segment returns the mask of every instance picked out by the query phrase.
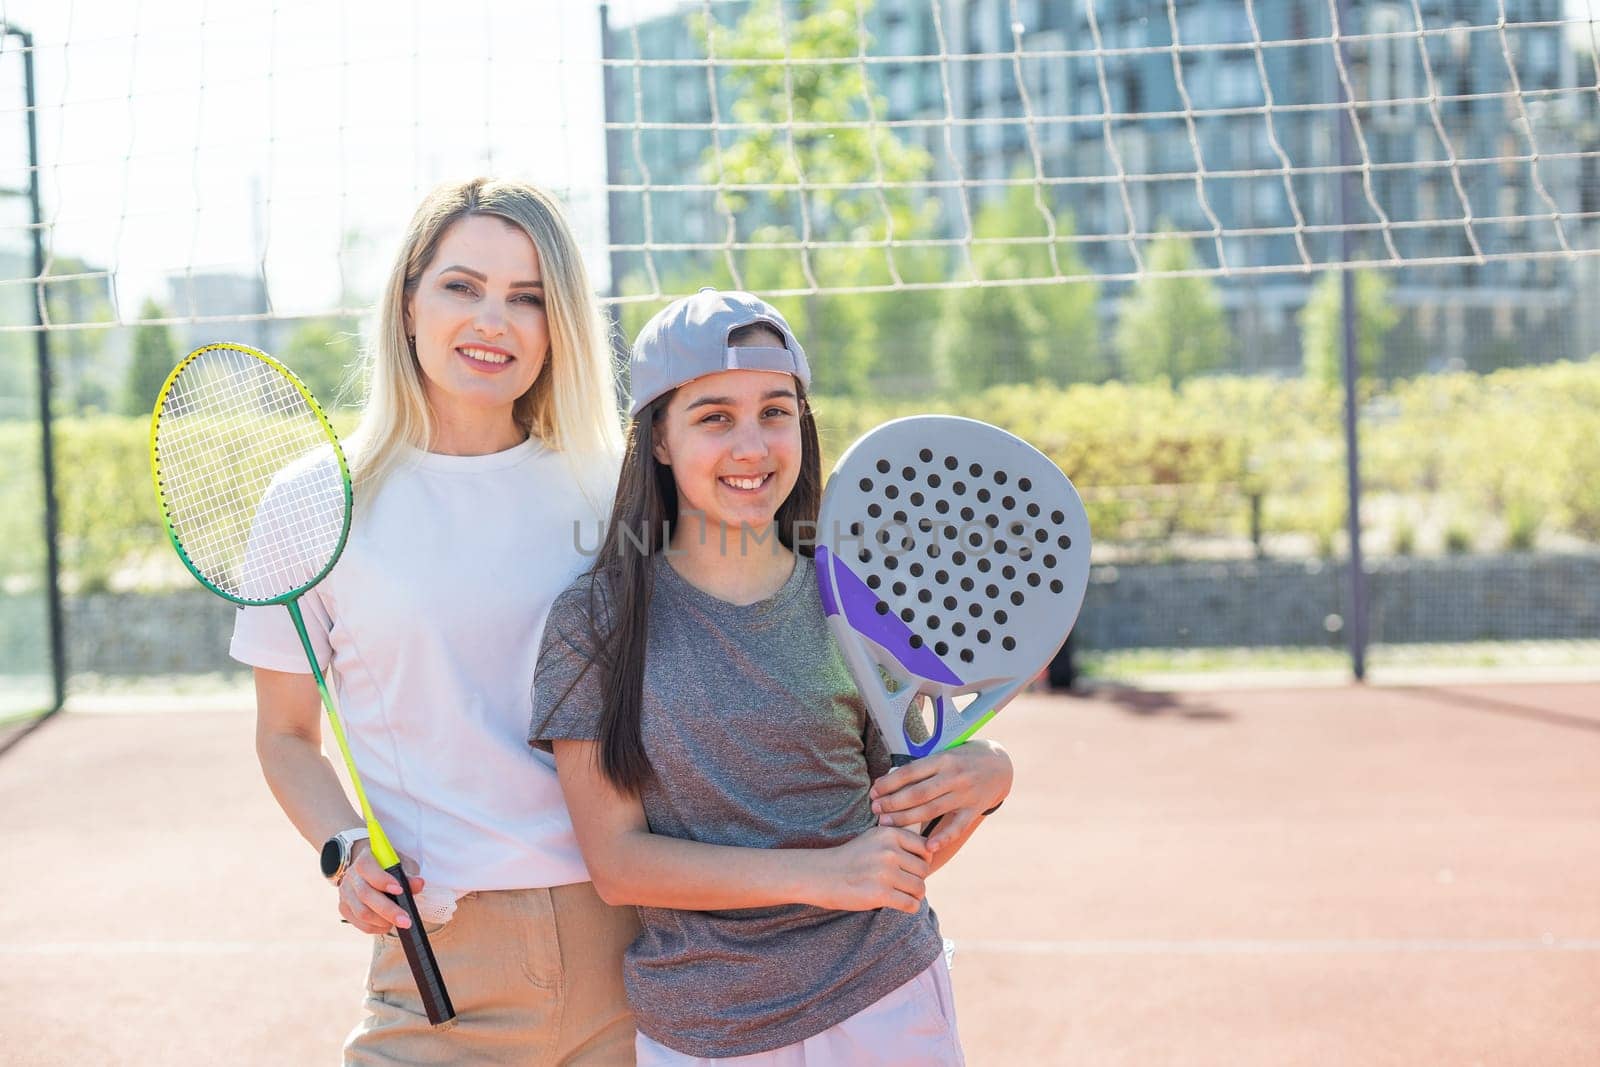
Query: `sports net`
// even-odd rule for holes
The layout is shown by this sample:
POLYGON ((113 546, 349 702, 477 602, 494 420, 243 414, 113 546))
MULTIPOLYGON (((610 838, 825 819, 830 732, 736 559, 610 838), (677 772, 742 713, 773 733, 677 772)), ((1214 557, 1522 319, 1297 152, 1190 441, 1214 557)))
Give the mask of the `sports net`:
POLYGON ((1338 646, 1350 613, 1341 417, 1342 271, 1353 272, 1372 639, 1382 644, 1597 638, 1597 455, 1594 451, 1597 326, 1585 295, 1595 280, 1598 51, 1587 4, 1302 2, 846 3, 683 5, 671 14, 615 20, 607 37, 612 274, 629 324, 666 297, 710 282, 774 293, 822 360, 818 387, 840 400, 821 407, 839 446, 887 414, 926 409, 930 392, 950 410, 1003 423, 1044 447, 1078 483, 1091 509, 1100 566, 1079 634, 1090 647, 1338 646))
MULTIPOLYGON (((1242 277, 1303 274, 1325 266, 1487 266, 1593 253, 1594 202, 1583 193, 1592 168, 1596 51, 1590 23, 1563 2, 1348 3, 1320 0, 1217 2, 933 2, 752 5, 705 2, 685 14, 633 22, 613 33, 610 134, 625 182, 611 188, 622 195, 628 269, 656 281, 671 274, 677 252, 719 258, 735 280, 778 250, 792 253, 797 291, 1134 281, 1152 275, 1242 277), (1038 249, 1041 268, 1022 277, 990 270, 980 250, 1038 249), (944 249, 940 278, 906 278, 895 252, 944 249), (874 252, 855 278, 817 271, 833 252, 874 252), (1176 264, 1156 246, 1181 239, 1192 260, 1176 264), (1356 194, 1345 204, 1338 189, 1343 176, 1355 178, 1356 194)), ((1499 277, 1539 274, 1508 267, 1499 277)))
MULTIPOLYGON (((81 474, 61 487, 65 565, 82 593, 132 591, 166 579, 137 560, 158 535, 136 470, 137 415, 183 350, 231 337, 279 355, 327 402, 360 400, 349 373, 394 243, 421 194, 438 180, 485 171, 531 178, 562 196, 625 335, 666 299, 708 284, 739 285, 776 298, 812 354, 829 457, 886 416, 938 408, 996 421, 1034 441, 1071 474, 1089 504, 1100 566, 1080 634, 1098 647, 1338 644, 1343 623, 1344 489, 1340 429, 1341 271, 1354 272, 1373 637, 1388 642, 1600 638, 1593 548, 1600 530, 1596 281, 1600 199, 1600 33, 1588 0, 704 0, 518 5, 248 3, 189 7, 1 1, 0 18, 33 31, 46 269, 33 271, 24 199, 0 200, 0 342, 8 374, 26 375, 34 306, 44 313, 62 414, 84 418, 84 455, 122 442, 103 484, 132 486, 129 505, 107 506, 81 474)), ((6 144, 23 146, 18 39, 7 36, 0 59, 6 144)), ((26 186, 26 153, 7 150, 0 184, 26 186)), ((25 560, 0 568, 27 585, 25 560)))

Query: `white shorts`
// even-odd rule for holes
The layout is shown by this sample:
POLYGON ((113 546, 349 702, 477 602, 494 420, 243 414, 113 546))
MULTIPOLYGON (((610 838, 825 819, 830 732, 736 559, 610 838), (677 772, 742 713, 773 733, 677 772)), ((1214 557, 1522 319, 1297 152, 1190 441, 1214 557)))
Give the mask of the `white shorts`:
POLYGON ((719 1059, 698 1058, 675 1051, 638 1032, 635 1043, 638 1067, 834 1067, 844 1064, 860 1067, 965 1067, 958 1033, 949 970, 943 954, 923 972, 849 1018, 805 1040, 765 1052, 719 1059))

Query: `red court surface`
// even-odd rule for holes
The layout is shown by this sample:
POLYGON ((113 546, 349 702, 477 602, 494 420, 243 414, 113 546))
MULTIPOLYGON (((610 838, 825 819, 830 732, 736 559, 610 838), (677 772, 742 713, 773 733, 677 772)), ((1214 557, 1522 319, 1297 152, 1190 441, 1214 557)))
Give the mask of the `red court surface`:
MULTIPOLYGON (((1196 1065, 1600 1064, 1600 685, 1222 691, 1176 695, 1106 690, 1092 698, 1026 696, 990 727, 1015 753, 1019 781, 1010 802, 930 887, 947 934, 958 942, 955 977, 963 1035, 971 1064, 1196 1065)), ((277 811, 257 773, 246 712, 65 713, 1 758, 0 1059, 9 1064, 330 1064, 359 1007, 368 942, 335 921, 331 893, 315 876, 315 858, 277 811)))

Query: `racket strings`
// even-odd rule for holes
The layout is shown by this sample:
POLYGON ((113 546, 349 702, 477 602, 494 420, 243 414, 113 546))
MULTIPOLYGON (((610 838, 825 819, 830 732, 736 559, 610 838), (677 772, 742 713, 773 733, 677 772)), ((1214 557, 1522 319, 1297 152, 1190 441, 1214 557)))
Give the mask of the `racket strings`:
POLYGON ((217 347, 191 359, 171 385, 157 419, 155 459, 163 509, 182 552, 201 576, 224 593, 250 600, 273 600, 313 581, 335 555, 345 530, 347 499, 343 472, 333 450, 336 443, 295 383, 269 364, 243 351, 217 347))

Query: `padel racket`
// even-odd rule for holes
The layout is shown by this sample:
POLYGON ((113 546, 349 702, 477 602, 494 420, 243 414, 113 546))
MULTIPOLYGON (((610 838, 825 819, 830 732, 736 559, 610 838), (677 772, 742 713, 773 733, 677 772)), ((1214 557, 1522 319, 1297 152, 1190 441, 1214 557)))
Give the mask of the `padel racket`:
POLYGON ((826 487, 820 511, 816 565, 823 607, 836 642, 869 711, 884 735, 895 765, 965 742, 1045 668, 1072 630, 1087 589, 1091 535, 1085 510, 1071 482, 1050 459, 1015 435, 977 420, 929 415, 892 420, 863 435, 840 459, 826 487), (931 723, 920 713, 931 704, 931 723))
POLYGON ((240 344, 220 343, 201 347, 182 360, 167 379, 156 402, 151 427, 151 468, 169 539, 188 570, 210 591, 242 606, 284 604, 292 618, 369 832, 372 854, 402 888, 394 900, 409 914, 411 926, 397 930, 431 1024, 440 1025, 455 1015, 400 860, 369 805, 336 708, 309 639, 297 599, 331 571, 344 547, 351 520, 352 492, 347 462, 333 429, 311 393, 286 367, 260 351, 240 344))

